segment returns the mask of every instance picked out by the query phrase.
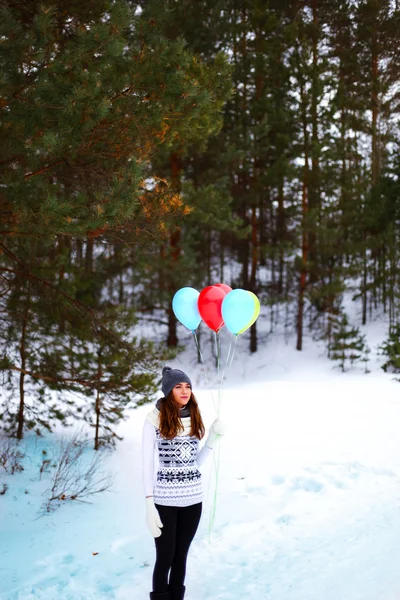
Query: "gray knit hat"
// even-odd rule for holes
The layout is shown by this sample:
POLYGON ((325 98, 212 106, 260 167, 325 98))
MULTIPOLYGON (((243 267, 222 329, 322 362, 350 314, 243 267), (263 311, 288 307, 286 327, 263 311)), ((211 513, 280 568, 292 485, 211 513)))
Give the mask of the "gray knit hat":
POLYGON ((172 369, 171 367, 165 366, 162 371, 162 392, 166 398, 176 384, 184 382, 187 383, 192 387, 191 379, 182 371, 178 369, 172 369))

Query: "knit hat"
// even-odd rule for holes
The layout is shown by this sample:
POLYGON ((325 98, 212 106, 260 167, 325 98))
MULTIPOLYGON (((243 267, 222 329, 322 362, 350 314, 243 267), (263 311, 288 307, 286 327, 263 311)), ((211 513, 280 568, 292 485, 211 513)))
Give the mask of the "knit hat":
POLYGON ((184 382, 187 383, 192 387, 191 379, 182 371, 178 369, 172 369, 171 367, 165 366, 162 371, 162 392, 166 398, 176 384, 184 382))

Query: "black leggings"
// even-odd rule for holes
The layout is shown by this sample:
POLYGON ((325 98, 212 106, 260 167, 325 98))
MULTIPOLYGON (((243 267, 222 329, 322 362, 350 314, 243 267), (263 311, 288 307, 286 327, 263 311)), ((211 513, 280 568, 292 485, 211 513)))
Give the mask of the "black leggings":
POLYGON ((153 576, 153 591, 157 593, 163 593, 168 591, 168 583, 173 586, 180 586, 184 584, 186 569, 186 564, 189 548, 197 530, 202 512, 202 502, 188 507, 176 507, 164 506, 156 504, 163 526, 161 536, 155 539, 156 549, 156 561, 153 576))

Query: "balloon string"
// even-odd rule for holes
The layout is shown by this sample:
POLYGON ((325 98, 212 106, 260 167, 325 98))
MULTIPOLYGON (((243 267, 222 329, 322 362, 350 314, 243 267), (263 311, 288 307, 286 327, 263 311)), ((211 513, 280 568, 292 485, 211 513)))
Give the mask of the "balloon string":
MULTIPOLYGON (((220 465, 220 460, 221 444, 219 443, 214 451, 213 456, 213 462, 215 481, 214 490, 211 509, 210 509, 208 533, 209 543, 211 540, 211 536, 215 521, 217 505, 220 465)), ((221 387, 226 369, 231 367, 235 353, 238 335, 234 335, 233 344, 231 340, 223 373, 221 378, 218 378, 218 409, 217 414, 219 415, 224 389, 221 387)), ((221 347, 219 338, 216 334, 217 354, 217 367, 219 366, 221 355, 221 347)))
POLYGON ((233 338, 231 336, 228 352, 228 354, 225 362, 224 371, 221 378, 222 382, 223 382, 226 369, 228 364, 229 364, 230 360, 231 353, 232 349, 233 338))
MULTIPOLYGON (((210 379, 208 375, 208 371, 200 345, 196 332, 193 330, 192 332, 194 336, 194 338, 199 356, 202 364, 204 368, 204 372, 207 385, 210 385, 210 379)), ((214 406, 216 409, 216 403, 212 389, 210 389, 210 391, 214 406)))
MULTIPOLYGON (((231 367, 234 355, 238 336, 235 336, 234 342, 230 341, 230 345, 222 374, 221 373, 221 342, 219 334, 214 332, 216 351, 218 394, 216 402, 211 389, 211 395, 218 418, 220 414, 223 392, 222 387, 226 369, 231 367)), ((213 453, 214 488, 209 518, 208 533, 208 537, 210 542, 215 521, 217 505, 219 483, 220 465, 220 457, 221 447, 219 442, 213 453)), ((205 364, 204 356, 201 350, 197 334, 193 331, 195 341, 200 360, 204 367, 206 380, 209 385, 210 381, 208 374, 208 370, 205 364)))
MULTIPOLYGON (((212 505, 210 511, 208 532, 209 542, 215 521, 216 514, 218 491, 220 464, 220 443, 218 443, 213 453, 213 463, 215 474, 215 481, 212 505)), ((218 402, 216 407, 217 417, 220 417, 221 398, 222 400, 220 370, 221 358, 221 346, 219 334, 215 332, 217 367, 218 397, 218 402)))
POLYGON ((217 446, 213 453, 213 463, 215 474, 215 481, 213 497, 212 504, 210 511, 208 531, 208 537, 210 542, 212 532, 214 525, 216 514, 217 503, 218 489, 219 480, 220 464, 220 442, 217 446))
POLYGON ((227 367, 229 366, 229 368, 231 367, 237 339, 237 334, 234 338, 234 346, 233 343, 233 339, 231 336, 228 352, 223 371, 221 377, 221 385, 223 384, 227 367), (233 349, 233 354, 232 351, 232 347, 233 349), (232 357, 231 355, 232 352, 232 357))
MULTIPOLYGON (((204 367, 205 367, 205 363, 202 351, 201 350, 200 345, 198 339, 197 333, 193 330, 192 332, 194 336, 195 342, 200 359, 204 367)), ((205 371, 205 374, 207 382, 208 384, 208 378, 207 371, 205 371)))
POLYGON ((220 378, 221 362, 221 346, 219 334, 216 332, 214 332, 216 347, 217 371, 217 383, 218 401, 216 409, 217 413, 218 418, 220 413, 221 391, 221 382, 220 378))
MULTIPOLYGON (((215 483, 209 522, 208 533, 209 543, 214 524, 216 512, 218 488, 219 476, 219 456, 220 448, 219 450, 220 443, 213 453, 213 464, 215 472, 215 483)), ((205 377, 208 385, 210 384, 207 367, 206 367, 204 358, 196 332, 193 329, 194 338, 199 356, 204 368, 205 377)), ((220 347, 217 341, 217 366, 219 369, 220 355, 220 347)), ((212 390, 210 390, 215 409, 219 413, 212 390)), ((211 489, 211 485, 209 485, 208 492, 208 497, 211 489)))
POLYGON ((235 334, 233 348, 231 356, 230 365, 229 363, 229 368, 231 368, 233 361, 233 360, 235 353, 238 336, 238 334, 235 334))

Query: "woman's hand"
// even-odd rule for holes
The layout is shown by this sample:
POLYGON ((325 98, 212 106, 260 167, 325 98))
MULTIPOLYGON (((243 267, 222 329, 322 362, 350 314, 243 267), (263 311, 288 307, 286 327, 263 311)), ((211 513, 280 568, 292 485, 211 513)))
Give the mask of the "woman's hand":
POLYGON ((206 444, 210 449, 214 448, 216 444, 218 439, 225 434, 226 429, 225 424, 220 418, 215 419, 210 428, 210 432, 206 444))
POLYGON ((154 502, 153 497, 146 497, 146 518, 147 524, 151 533, 154 538, 160 537, 162 532, 161 529, 163 526, 158 511, 155 506, 154 502))
POLYGON ((217 435, 222 437, 225 433, 226 429, 225 422, 218 418, 216 419, 215 419, 211 426, 211 430, 217 435))

